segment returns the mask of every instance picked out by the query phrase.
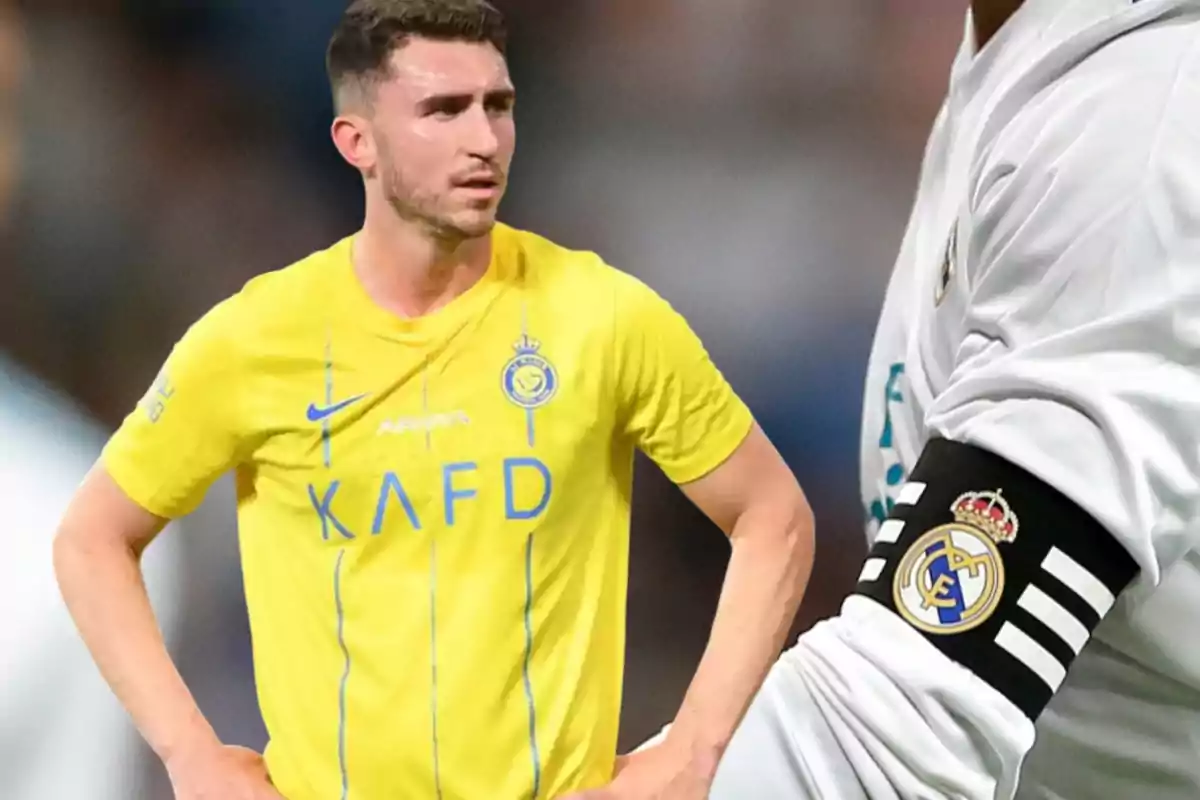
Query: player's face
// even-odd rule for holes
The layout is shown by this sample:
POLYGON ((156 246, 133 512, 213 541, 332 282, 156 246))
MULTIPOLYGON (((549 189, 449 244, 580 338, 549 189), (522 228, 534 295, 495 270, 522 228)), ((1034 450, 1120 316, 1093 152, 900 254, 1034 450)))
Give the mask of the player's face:
POLYGON ((473 238, 487 234, 495 223, 498 206, 504 193, 515 146, 514 92, 504 57, 493 45, 414 39, 392 55, 392 76, 378 88, 372 118, 377 158, 376 172, 386 199, 402 218, 425 225, 442 237, 473 238))

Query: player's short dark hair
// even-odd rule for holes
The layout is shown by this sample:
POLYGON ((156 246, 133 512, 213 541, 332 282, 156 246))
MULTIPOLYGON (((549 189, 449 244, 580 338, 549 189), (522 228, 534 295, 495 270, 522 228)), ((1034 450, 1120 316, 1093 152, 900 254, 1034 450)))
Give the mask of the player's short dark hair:
POLYGON ((328 77, 336 99, 344 88, 353 83, 365 87, 387 77, 390 56, 413 38, 493 44, 503 55, 507 44, 507 27, 503 14, 486 0, 353 0, 342 16, 327 48, 326 63, 328 77))

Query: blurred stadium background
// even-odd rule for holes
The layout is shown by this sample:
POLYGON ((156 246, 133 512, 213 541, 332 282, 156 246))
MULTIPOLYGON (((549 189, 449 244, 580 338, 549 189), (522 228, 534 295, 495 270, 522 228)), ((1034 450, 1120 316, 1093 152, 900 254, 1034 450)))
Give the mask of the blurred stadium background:
MULTIPOLYGON (((169 799, 165 777, 95 673, 60 606, 50 567, 50 538, 64 502, 114 426, 143 393, 172 343, 193 320, 256 273, 279 268, 351 231, 360 221, 360 185, 328 143, 329 101, 323 75, 323 45, 346 0, 44 0, 15 4, 0 4, 0 502, 6 511, 0 585, 0 797, 21 800, 169 799)), ((520 94, 518 155, 504 220, 593 251, 651 283, 687 316, 797 473, 816 507, 819 525, 818 567, 796 630, 832 612, 856 574, 863 547, 856 484, 861 379, 882 291, 905 224, 922 149, 962 27, 964 3, 931 0, 498 0, 514 26, 511 64, 520 94)), ((642 463, 637 482, 623 746, 639 742, 670 718, 702 649, 728 547, 653 468, 642 463)), ((232 513, 232 491, 222 483, 196 515, 179 523, 150 549, 150 582, 174 654, 206 713, 228 741, 261 747, 265 735, 257 715, 232 513)))

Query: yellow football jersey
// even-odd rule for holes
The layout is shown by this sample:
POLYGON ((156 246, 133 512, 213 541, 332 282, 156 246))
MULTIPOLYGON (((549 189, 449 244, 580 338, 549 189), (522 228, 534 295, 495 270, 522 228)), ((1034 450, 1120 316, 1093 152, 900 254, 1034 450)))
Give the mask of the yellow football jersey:
POLYGON ((434 314, 401 319, 373 304, 353 273, 350 238, 283 270, 259 277, 198 321, 176 345, 156 383, 105 448, 104 464, 133 500, 168 519, 192 511, 216 477, 236 469, 240 542, 260 704, 270 737, 266 758, 274 781, 289 800, 428 798, 447 800, 550 798, 608 781, 614 761, 621 696, 633 454, 640 447, 677 483, 697 479, 721 464, 745 437, 753 421, 683 319, 649 288, 588 253, 570 251, 529 233, 497 226, 490 266, 482 280, 434 314))

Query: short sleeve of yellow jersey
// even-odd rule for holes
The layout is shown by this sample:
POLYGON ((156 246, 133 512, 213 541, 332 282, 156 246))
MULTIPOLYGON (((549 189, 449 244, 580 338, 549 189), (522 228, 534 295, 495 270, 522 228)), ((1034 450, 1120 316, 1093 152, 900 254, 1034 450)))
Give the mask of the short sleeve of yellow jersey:
POLYGON ((165 518, 178 518, 197 508, 211 484, 235 464, 239 443, 239 359, 234 348, 233 299, 217 306, 193 325, 173 348, 155 382, 106 445, 101 462, 126 494, 149 512, 165 518))
POLYGON ((723 463, 743 441, 753 425, 752 414, 727 382, 686 320, 655 292, 638 280, 623 281, 616 299, 616 368, 624 431, 675 483, 682 484, 697 480, 723 463))

